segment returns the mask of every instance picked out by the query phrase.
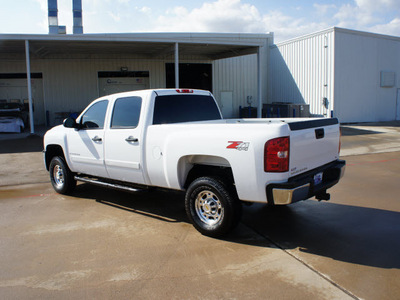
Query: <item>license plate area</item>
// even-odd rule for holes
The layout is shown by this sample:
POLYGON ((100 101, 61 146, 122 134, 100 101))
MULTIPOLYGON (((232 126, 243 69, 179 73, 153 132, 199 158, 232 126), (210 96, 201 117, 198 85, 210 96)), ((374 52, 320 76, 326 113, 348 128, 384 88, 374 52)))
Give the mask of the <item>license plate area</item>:
POLYGON ((314 181, 314 186, 321 184, 323 180, 323 172, 322 172, 315 174, 313 179, 314 181))

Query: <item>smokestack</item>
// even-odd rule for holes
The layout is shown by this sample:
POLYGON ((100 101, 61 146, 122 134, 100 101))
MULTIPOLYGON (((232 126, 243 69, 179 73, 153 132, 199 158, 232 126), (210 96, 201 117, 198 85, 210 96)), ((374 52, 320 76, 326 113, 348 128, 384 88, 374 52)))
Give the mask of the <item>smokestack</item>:
POLYGON ((83 34, 82 15, 82 5, 81 0, 73 0, 73 34, 83 34))
POLYGON ((66 26, 59 26, 58 23, 58 15, 57 0, 48 0, 48 14, 49 30, 49 34, 66 34, 66 26))
POLYGON ((58 34, 58 15, 57 0, 48 0, 48 16, 49 30, 49 34, 58 34))

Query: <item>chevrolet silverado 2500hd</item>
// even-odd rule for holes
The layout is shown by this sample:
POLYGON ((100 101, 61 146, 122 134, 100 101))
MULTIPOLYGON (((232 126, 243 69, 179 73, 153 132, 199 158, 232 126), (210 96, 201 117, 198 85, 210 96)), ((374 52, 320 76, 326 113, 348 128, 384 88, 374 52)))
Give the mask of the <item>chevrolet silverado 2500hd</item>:
POLYGON ((155 187, 185 191, 185 206, 188 217, 198 231, 208 236, 220 236, 232 229, 238 222, 241 215, 241 201, 268 203, 272 205, 286 205, 315 196, 318 200, 329 200, 327 189, 336 184, 344 174, 345 162, 339 159, 340 133, 338 119, 222 119, 220 111, 212 94, 206 91, 161 89, 129 92, 105 96, 93 101, 76 119, 68 118, 63 124, 48 131, 44 138, 44 160, 54 189, 61 194, 70 193, 78 181, 134 191, 146 187, 155 187))

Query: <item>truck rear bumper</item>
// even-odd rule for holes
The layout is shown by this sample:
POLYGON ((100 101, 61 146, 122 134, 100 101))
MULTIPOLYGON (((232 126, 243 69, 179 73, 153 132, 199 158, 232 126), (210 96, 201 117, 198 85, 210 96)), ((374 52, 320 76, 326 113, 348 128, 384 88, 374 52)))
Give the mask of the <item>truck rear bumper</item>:
POLYGON ((271 184, 266 187, 268 204, 277 205, 286 205, 310 198, 314 196, 322 195, 325 197, 327 189, 337 184, 344 174, 346 162, 342 160, 338 160, 321 167, 297 176, 291 178, 285 183, 281 183, 271 184), (322 181, 316 184, 315 177, 318 174, 322 174, 322 181))

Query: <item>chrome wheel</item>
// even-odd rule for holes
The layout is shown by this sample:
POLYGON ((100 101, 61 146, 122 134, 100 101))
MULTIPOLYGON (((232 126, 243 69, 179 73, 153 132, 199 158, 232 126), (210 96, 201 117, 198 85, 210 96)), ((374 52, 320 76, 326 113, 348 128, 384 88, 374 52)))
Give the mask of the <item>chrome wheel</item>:
POLYGON ((72 173, 62 157, 56 156, 52 158, 49 166, 49 170, 50 178, 52 185, 56 192, 63 194, 68 194, 74 189, 76 185, 76 181, 72 173))
POLYGON ((56 185, 60 187, 63 186, 65 181, 63 168, 59 165, 56 165, 53 170, 53 174, 54 182, 56 185))
POLYGON ((224 213, 224 209, 220 201, 217 196, 212 192, 207 190, 203 190, 205 191, 200 192, 197 197, 195 201, 195 210, 200 220, 208 225, 213 225, 219 222, 223 217, 224 213))

